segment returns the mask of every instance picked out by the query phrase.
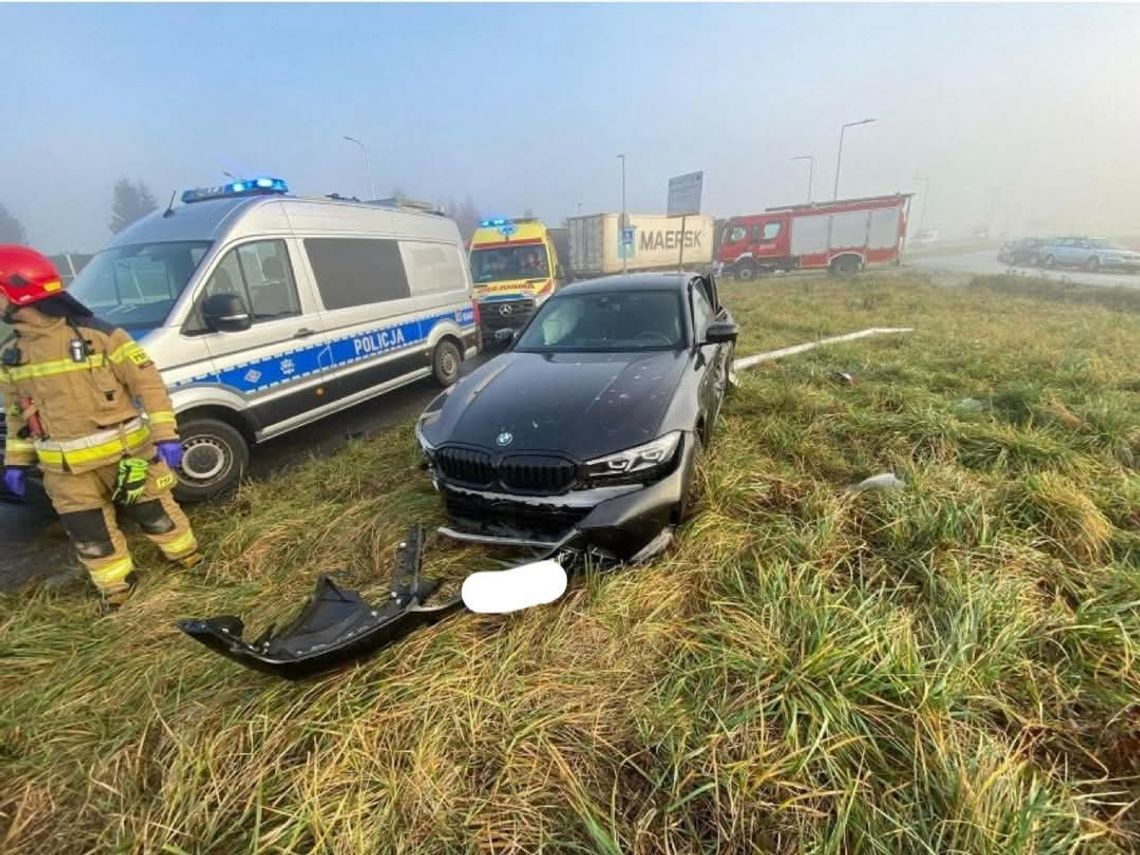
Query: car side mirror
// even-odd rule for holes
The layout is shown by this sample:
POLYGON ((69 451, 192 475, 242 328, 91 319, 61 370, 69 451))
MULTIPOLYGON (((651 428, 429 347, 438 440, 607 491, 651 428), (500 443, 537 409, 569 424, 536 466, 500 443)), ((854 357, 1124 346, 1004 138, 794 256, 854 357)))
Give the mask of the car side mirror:
POLYGON ((239 332, 247 330, 252 326, 252 316, 242 297, 236 293, 222 292, 207 296, 202 305, 202 318, 207 328, 214 332, 239 332))
POLYGON ((714 321, 707 326, 703 343, 710 344, 731 343, 737 340, 739 329, 736 323, 729 321, 714 321))

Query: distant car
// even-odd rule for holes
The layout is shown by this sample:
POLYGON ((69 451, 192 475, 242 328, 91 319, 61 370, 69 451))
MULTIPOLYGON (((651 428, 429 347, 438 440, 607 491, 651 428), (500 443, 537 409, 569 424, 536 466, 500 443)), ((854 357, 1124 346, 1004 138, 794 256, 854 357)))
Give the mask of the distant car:
POLYGON ((1031 265, 1040 265, 1040 248, 1046 242, 1041 238, 1029 237, 1007 242, 1001 248, 997 256, 999 261, 1012 266, 1031 265))
POLYGON ((1078 267, 1093 272, 1103 269, 1122 270, 1132 272, 1140 270, 1140 253, 1124 248, 1115 246, 1106 238, 1064 237, 1049 240, 1039 250, 1042 265, 1047 268, 1062 267, 1078 267))
POLYGON ((571 542, 627 559, 656 541, 666 526, 683 520, 689 507, 696 464, 702 448, 708 444, 727 388, 737 327, 719 299, 713 276, 646 273, 582 281, 565 286, 544 303, 503 354, 479 367, 429 404, 417 423, 416 435, 453 526, 443 531, 453 537, 482 543, 551 548, 571 542))

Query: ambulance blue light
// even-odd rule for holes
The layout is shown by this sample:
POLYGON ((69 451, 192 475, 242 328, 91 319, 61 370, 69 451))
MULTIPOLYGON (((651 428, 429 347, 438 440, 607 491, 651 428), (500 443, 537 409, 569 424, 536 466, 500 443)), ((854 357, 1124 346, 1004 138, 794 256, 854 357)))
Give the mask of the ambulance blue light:
POLYGON ((491 219, 483 220, 480 224, 481 227, 488 228, 494 228, 508 225, 510 221, 503 218, 499 218, 495 219, 491 219))
POLYGON ((186 204, 214 199, 273 194, 283 194, 288 192, 288 187, 285 181, 279 178, 263 177, 257 179, 234 181, 226 184, 213 187, 197 188, 185 191, 181 197, 181 201, 186 204))

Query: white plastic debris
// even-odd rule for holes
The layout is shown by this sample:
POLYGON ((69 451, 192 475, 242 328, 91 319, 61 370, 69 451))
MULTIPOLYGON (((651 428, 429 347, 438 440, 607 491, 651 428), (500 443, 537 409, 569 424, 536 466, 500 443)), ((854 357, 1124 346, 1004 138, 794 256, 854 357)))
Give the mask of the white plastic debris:
POLYGON ((830 373, 829 377, 833 380, 844 385, 852 386, 855 385, 855 379, 853 375, 848 372, 836 370, 830 373))
POLYGON ((953 407, 954 413, 960 416, 977 414, 983 411, 985 407, 982 401, 976 399, 971 397, 967 397, 956 402, 953 407))
POLYGON ((891 472, 887 472, 868 477, 852 488, 854 491, 875 490, 890 490, 903 489, 907 486, 906 482, 900 479, 891 472))

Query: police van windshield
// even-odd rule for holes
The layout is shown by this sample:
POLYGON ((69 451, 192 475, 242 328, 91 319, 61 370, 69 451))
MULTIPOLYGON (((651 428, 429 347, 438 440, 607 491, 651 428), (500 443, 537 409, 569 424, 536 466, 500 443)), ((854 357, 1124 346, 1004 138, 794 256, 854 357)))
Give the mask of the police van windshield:
POLYGON ((161 326, 211 245, 209 241, 188 241, 147 244, 111 248, 97 254, 75 279, 68 291, 96 314, 114 325, 127 329, 151 328, 161 326))
POLYGON ((550 276, 547 254, 545 246, 538 244, 476 249, 471 254, 472 274, 476 283, 487 283, 520 279, 544 278, 550 276))

